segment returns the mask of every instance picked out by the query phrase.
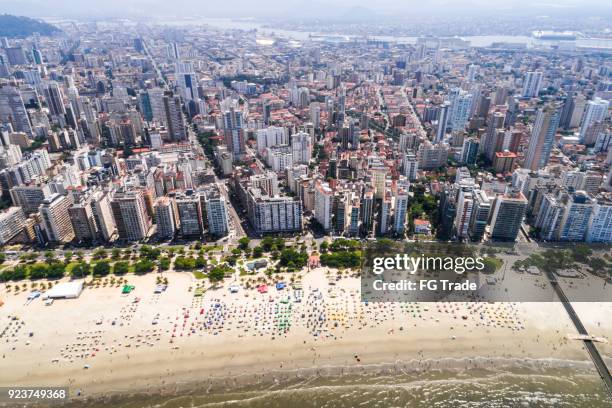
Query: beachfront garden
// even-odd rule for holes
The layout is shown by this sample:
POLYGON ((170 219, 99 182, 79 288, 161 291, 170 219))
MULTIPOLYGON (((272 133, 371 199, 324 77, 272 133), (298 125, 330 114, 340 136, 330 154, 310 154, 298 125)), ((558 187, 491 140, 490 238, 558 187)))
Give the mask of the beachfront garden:
MULTIPOLYGON (((81 251, 74 252, 66 251, 62 259, 58 258, 53 251, 47 251, 43 253, 30 253, 22 254, 17 265, 7 266, 0 272, 0 282, 16 282, 26 280, 36 281, 43 280, 55 281, 65 277, 80 278, 90 277, 96 279, 112 276, 117 277, 129 274, 141 275, 156 271, 161 272, 170 270, 187 271, 206 269, 210 265, 218 263, 216 253, 223 247, 213 246, 205 246, 195 244, 190 247, 179 246, 175 247, 157 248, 144 244, 139 251, 134 249, 120 249, 116 248, 109 251, 103 248, 95 250, 87 259, 81 251)), ((220 274, 216 273, 211 281, 220 274)))

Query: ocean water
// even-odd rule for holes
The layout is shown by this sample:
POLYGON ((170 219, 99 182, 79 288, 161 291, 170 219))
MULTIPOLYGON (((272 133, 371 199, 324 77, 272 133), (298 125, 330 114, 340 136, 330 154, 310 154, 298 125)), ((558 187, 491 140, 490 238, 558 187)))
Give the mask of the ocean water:
POLYGON ((612 402, 597 374, 587 365, 567 367, 553 367, 549 364, 545 367, 517 366, 513 368, 445 370, 430 369, 413 371, 410 367, 400 365, 379 367, 358 372, 334 372, 330 370, 295 373, 272 373, 261 377, 258 384, 240 385, 236 377, 215 383, 205 382, 188 390, 177 390, 161 395, 148 395, 118 396, 101 401, 82 402, 77 406, 108 408, 185 408, 189 407, 304 408, 404 407, 427 408, 468 407, 472 408, 541 407, 595 408, 612 406, 612 402))

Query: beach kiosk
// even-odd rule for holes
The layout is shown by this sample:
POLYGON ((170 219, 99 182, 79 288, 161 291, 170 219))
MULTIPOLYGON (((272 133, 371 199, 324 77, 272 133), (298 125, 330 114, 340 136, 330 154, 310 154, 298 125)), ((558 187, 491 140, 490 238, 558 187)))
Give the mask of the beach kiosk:
POLYGON ((44 299, 73 299, 78 298, 83 290, 83 281, 71 281, 69 282, 65 282, 59 283, 45 293, 44 299))

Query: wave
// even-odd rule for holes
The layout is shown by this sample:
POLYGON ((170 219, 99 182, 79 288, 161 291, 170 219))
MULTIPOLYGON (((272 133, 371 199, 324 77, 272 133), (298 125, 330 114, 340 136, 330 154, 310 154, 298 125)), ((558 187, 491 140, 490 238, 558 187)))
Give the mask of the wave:
POLYGON ((450 406, 491 407, 525 406, 532 407, 610 407, 608 396, 590 362, 558 359, 502 358, 466 358, 421 359, 355 366, 324 366, 291 370, 278 370, 252 375, 240 375, 229 378, 214 378, 174 385, 172 389, 161 390, 157 393, 123 394, 79 402, 78 407, 130 408, 227 407, 269 408, 336 407, 446 407, 450 406))

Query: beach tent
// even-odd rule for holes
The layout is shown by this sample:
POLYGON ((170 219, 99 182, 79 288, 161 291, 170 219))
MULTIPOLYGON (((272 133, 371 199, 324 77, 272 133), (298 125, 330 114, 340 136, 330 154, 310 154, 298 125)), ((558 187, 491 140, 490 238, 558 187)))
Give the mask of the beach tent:
POLYGON ((281 290, 285 288, 286 286, 287 285, 283 282, 278 282, 276 285, 276 289, 279 290, 281 290))
POLYGON ((47 299, 71 299, 79 297, 83 289, 83 281, 72 281, 70 282, 63 282, 56 285, 51 289, 46 292, 44 298, 47 299))
POLYGON ((131 291, 135 289, 135 286, 131 285, 124 285, 122 289, 122 294, 127 294, 131 293, 131 291))
POLYGON ((257 289, 259 293, 266 293, 268 292, 268 288, 267 285, 259 285, 257 289))

